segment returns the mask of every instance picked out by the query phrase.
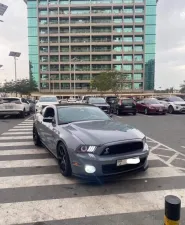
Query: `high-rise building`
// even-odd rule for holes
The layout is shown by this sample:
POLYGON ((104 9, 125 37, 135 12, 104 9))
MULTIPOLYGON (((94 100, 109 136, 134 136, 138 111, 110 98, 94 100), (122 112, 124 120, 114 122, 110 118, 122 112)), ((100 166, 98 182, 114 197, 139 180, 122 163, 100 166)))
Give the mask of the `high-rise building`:
POLYGON ((127 74, 126 87, 127 91, 135 92, 148 90, 152 91, 154 89, 155 67, 155 52, 156 30, 156 0, 24 0, 27 4, 28 16, 29 59, 31 64, 32 75, 37 82, 41 92, 49 92, 73 94, 75 85, 76 94, 84 93, 89 89, 90 81, 102 71, 115 70, 122 71, 127 74))

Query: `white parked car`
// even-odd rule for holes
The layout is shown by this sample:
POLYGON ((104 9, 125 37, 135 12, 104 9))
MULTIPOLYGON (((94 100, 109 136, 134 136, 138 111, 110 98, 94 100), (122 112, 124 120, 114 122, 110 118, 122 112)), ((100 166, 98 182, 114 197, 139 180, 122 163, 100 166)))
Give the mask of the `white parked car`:
POLYGON ((47 106, 55 104, 58 104, 60 102, 57 98, 56 96, 41 96, 39 100, 38 100, 36 104, 35 109, 36 112, 40 112, 41 110, 47 106))
MULTIPOLYGON (((164 106, 168 108, 168 113, 172 114, 173 113, 177 112, 181 113, 185 113, 185 102, 182 98, 175 96, 170 97, 164 98, 162 102, 163 102, 162 104, 166 105, 164 106)), ((161 103, 161 100, 160 101, 161 103)))
POLYGON ((13 115, 18 115, 22 118, 24 118, 26 114, 29 115, 30 113, 30 107, 29 103, 26 99, 22 98, 14 97, 7 97, 5 98, 0 98, 0 116, 13 115))

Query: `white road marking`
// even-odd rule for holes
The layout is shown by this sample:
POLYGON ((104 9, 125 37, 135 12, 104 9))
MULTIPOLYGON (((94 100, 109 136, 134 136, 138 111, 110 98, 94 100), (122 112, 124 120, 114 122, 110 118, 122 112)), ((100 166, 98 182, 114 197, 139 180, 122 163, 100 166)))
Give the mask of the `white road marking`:
POLYGON ((183 148, 185 148, 185 146, 180 146, 183 148))
POLYGON ((17 129, 30 128, 34 127, 31 125, 27 126, 16 126, 13 128, 17 129))
POLYGON ((80 218, 96 216, 109 215, 128 213, 140 212, 160 210, 164 210, 164 196, 169 195, 173 195, 177 196, 181 199, 182 205, 180 206, 185 207, 185 200, 184 189, 176 189, 172 190, 163 190, 143 192, 133 193, 117 194, 97 196, 78 197, 72 198, 55 199, 49 200, 34 201, 24 202, 10 203, 0 204, 1 211, 0 224, 4 224, 8 225, 12 224, 29 223, 37 222, 42 221, 57 220, 61 220, 73 218, 80 218), (140 204, 136 204, 137 201, 140 204), (61 206, 64 210, 61 210, 61 206), (8 210, 8 216, 6 215, 8 210))
POLYGON ((8 136, 6 137, 0 137, 0 140, 20 140, 33 139, 33 137, 31 136, 8 136))
POLYGON ((0 147, 13 146, 27 146, 35 144, 31 141, 29 142, 0 142, 0 147))
MULTIPOLYGON (((57 174, 48 174, 34 175, 20 176, 4 177, 0 177, 0 189, 10 188, 25 187, 41 186, 52 185, 61 185, 68 184, 83 183, 87 183, 87 181, 82 181, 78 179, 75 178, 71 179, 63 177, 60 173, 55 173, 57 174)), ((146 173, 138 174, 126 177, 126 179, 127 180, 134 179, 143 179, 156 178, 160 177, 161 178, 172 177, 185 176, 185 173, 176 171, 172 168, 168 167, 160 167, 162 168, 156 167, 158 168, 149 168, 147 172, 146 173)), ((121 180, 125 180, 125 179, 121 179, 121 180)))
POLYGON ((18 129, 12 128, 14 129, 10 129, 8 130, 12 132, 13 130, 14 132, 19 131, 32 131, 33 128, 22 128, 18 129))
POLYGON ((0 168, 6 168, 27 167, 48 166, 58 165, 57 164, 57 163, 55 159, 54 158, 50 158, 48 159, 41 159, 25 160, 20 160, 4 161, 0 161, 0 168))
POLYGON ((49 152, 47 150, 43 148, 44 149, 40 148, 42 149, 24 149, 8 150, 0 150, 0 156, 9 155, 20 155, 35 154, 45 154, 49 152))
POLYGON ((18 126, 23 127, 21 126, 30 127, 28 126, 32 127, 34 125, 30 124, 19 124, 15 126, 18 126))
POLYGON ((17 135, 25 135, 32 134, 32 132, 29 132, 26 131, 22 132, 6 132, 0 135, 4 136, 17 135))

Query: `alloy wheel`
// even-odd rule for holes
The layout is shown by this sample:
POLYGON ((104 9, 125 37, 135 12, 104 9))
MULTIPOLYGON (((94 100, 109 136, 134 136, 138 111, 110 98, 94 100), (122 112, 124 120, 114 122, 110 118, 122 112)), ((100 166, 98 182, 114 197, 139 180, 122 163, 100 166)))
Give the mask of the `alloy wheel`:
POLYGON ((58 154, 59 165, 61 170, 63 171, 61 172, 65 172, 66 170, 66 154, 63 148, 61 147, 63 146, 60 146, 58 154))

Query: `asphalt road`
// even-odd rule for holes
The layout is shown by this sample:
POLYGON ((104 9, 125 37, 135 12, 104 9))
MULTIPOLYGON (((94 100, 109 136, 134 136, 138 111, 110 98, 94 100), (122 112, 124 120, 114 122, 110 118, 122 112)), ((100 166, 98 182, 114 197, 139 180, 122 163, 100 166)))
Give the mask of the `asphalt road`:
POLYGON ((30 117, 31 116, 29 116, 24 119, 22 119, 17 116, 8 116, 6 117, 2 118, 4 119, 0 118, 0 135, 5 132, 12 128, 13 127, 20 123, 26 119, 30 117))
POLYGON ((111 181, 97 184, 91 183, 74 178, 64 178, 59 172, 56 160, 43 148, 37 148, 33 145, 32 138, 32 121, 28 119, 23 120, 11 119, 0 120, 0 217, 0 225, 20 224, 32 225, 36 222, 41 221, 48 225, 105 225, 156 225, 163 224, 164 210, 164 195, 173 194, 179 196, 182 202, 181 224, 185 224, 185 197, 184 193, 185 183, 185 159, 184 155, 177 151, 171 149, 171 141, 166 141, 163 146, 162 140, 173 139, 176 143, 180 143, 173 133, 184 133, 183 126, 183 119, 185 115, 173 116, 154 116, 150 117, 143 115, 131 116, 114 117, 115 120, 120 120, 132 125, 144 132, 148 136, 147 140, 151 150, 149 161, 150 166, 147 172, 143 172, 130 175, 126 175, 121 178, 111 181), (170 128, 176 131, 165 134, 170 128), (174 137, 169 137, 171 133, 174 137), (179 124, 179 131, 177 124, 179 124))
POLYGON ((137 116, 128 115, 120 116, 118 119, 135 127, 139 129, 148 136, 180 152, 185 154, 185 115, 183 114, 176 114, 172 115, 168 114, 163 116, 164 115, 157 115, 147 116, 142 114, 138 114, 137 116))

